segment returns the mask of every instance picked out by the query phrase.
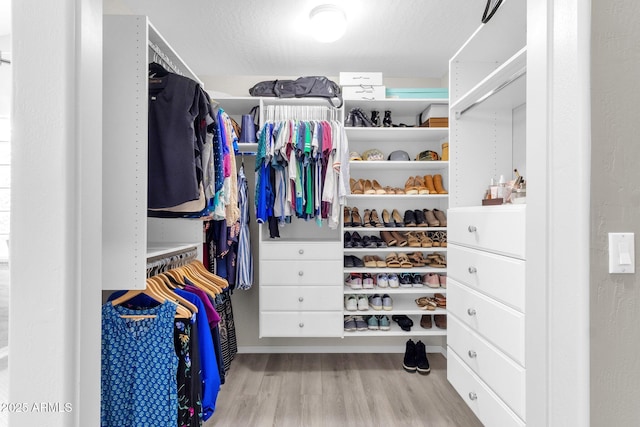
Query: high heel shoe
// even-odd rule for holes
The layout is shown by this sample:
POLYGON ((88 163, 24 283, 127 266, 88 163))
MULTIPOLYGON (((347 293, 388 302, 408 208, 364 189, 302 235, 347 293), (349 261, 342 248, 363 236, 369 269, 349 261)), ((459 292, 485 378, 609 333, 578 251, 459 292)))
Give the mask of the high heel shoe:
POLYGON ((373 225, 371 223, 371 212, 369 209, 365 209, 364 212, 364 227, 373 227, 373 225))
POLYGON ((359 213, 358 208, 355 207, 351 209, 352 227, 359 227, 363 226, 362 218, 359 213))
POLYGON ((371 226, 376 227, 383 227, 383 225, 380 221, 377 211, 374 208, 372 211, 371 209, 370 222, 371 226))
POLYGON ((350 179, 350 186, 351 194, 363 194, 364 192, 363 181, 361 180, 356 181, 355 179, 351 178, 350 179))
POLYGON ((344 227, 351 227, 352 223, 351 208, 344 206, 343 211, 343 223, 344 227))
POLYGON ((378 181, 374 179, 373 181, 372 179, 372 187, 376 194, 386 194, 386 192, 384 188, 380 185, 378 181))
POLYGON ((402 217, 397 209, 393 209, 392 213, 392 217, 396 227, 404 227, 405 225, 402 217))
POLYGON ((371 180, 365 180, 364 183, 364 194, 376 194, 376 190, 374 190, 373 185, 371 180))
POLYGON ((386 110, 384 115, 383 122, 383 126, 386 127, 391 127, 392 125, 391 112, 390 110, 386 110))
POLYGON ((386 209, 384 209, 382 213, 382 217, 383 225, 386 227, 394 227, 395 225, 395 223, 391 218, 389 211, 386 209))
POLYGON ((375 110, 372 110, 371 115, 371 122, 373 123, 374 127, 380 127, 380 115, 379 111, 375 110))

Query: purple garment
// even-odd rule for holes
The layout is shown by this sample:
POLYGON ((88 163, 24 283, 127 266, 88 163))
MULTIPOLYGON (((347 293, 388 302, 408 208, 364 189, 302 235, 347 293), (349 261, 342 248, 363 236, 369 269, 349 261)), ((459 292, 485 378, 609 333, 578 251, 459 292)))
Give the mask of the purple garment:
POLYGON ((219 315, 211 303, 206 292, 196 287, 185 277, 185 283, 184 290, 192 293, 199 297, 202 301, 204 305, 210 327, 216 327, 220 321, 220 317, 219 315))

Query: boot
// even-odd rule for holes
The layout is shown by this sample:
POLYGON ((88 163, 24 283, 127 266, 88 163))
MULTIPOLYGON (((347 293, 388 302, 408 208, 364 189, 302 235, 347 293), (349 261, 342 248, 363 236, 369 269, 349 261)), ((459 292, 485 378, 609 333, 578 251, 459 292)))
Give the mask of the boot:
POLYGON ((447 192, 443 187, 443 182, 441 174, 437 174, 433 176, 433 182, 436 190, 438 194, 447 194, 447 192))
POLYGON ((391 111, 386 109, 383 121, 383 126, 386 127, 391 127, 392 125, 391 115, 391 111))
POLYGON ((380 127, 380 116, 379 111, 375 110, 374 109, 371 113, 371 122, 372 122, 374 127, 380 127))
POLYGON ((430 368, 426 353, 426 348, 424 344, 419 340, 415 345, 415 359, 416 367, 417 371, 421 374, 427 374, 430 372, 430 368))
POLYGON ((415 372, 417 368, 416 355, 416 345, 410 338, 406 344, 406 349, 403 362, 403 368, 408 372, 415 372))
POLYGON ((434 181, 432 175, 425 175, 424 178, 425 184, 429 192, 429 194, 438 194, 438 193, 434 185, 434 181))

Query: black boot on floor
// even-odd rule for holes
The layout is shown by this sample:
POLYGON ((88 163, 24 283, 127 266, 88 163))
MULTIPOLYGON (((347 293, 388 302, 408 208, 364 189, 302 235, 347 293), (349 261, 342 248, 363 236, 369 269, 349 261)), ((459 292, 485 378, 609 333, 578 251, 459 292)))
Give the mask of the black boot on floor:
POLYGON ((406 344, 406 349, 403 362, 403 368, 408 372, 415 372, 417 368, 416 355, 416 345, 410 338, 406 344))
POLYGON ((426 353, 426 349, 424 343, 418 341, 415 346, 416 348, 416 365, 417 371, 421 374, 429 374, 430 368, 426 353))

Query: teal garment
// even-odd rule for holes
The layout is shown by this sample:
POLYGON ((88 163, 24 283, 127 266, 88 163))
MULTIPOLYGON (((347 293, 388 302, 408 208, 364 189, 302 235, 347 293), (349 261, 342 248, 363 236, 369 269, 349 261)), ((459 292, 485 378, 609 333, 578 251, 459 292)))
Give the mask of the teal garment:
POLYGON ((175 352, 174 341, 174 320, 177 304, 168 301, 155 307, 136 310, 107 303, 102 306, 102 356, 101 379, 101 427, 175 427, 177 423, 178 404, 176 375, 178 366, 178 358, 175 352), (132 315, 147 314, 156 316, 155 318, 139 319, 121 318, 121 314, 132 315))

